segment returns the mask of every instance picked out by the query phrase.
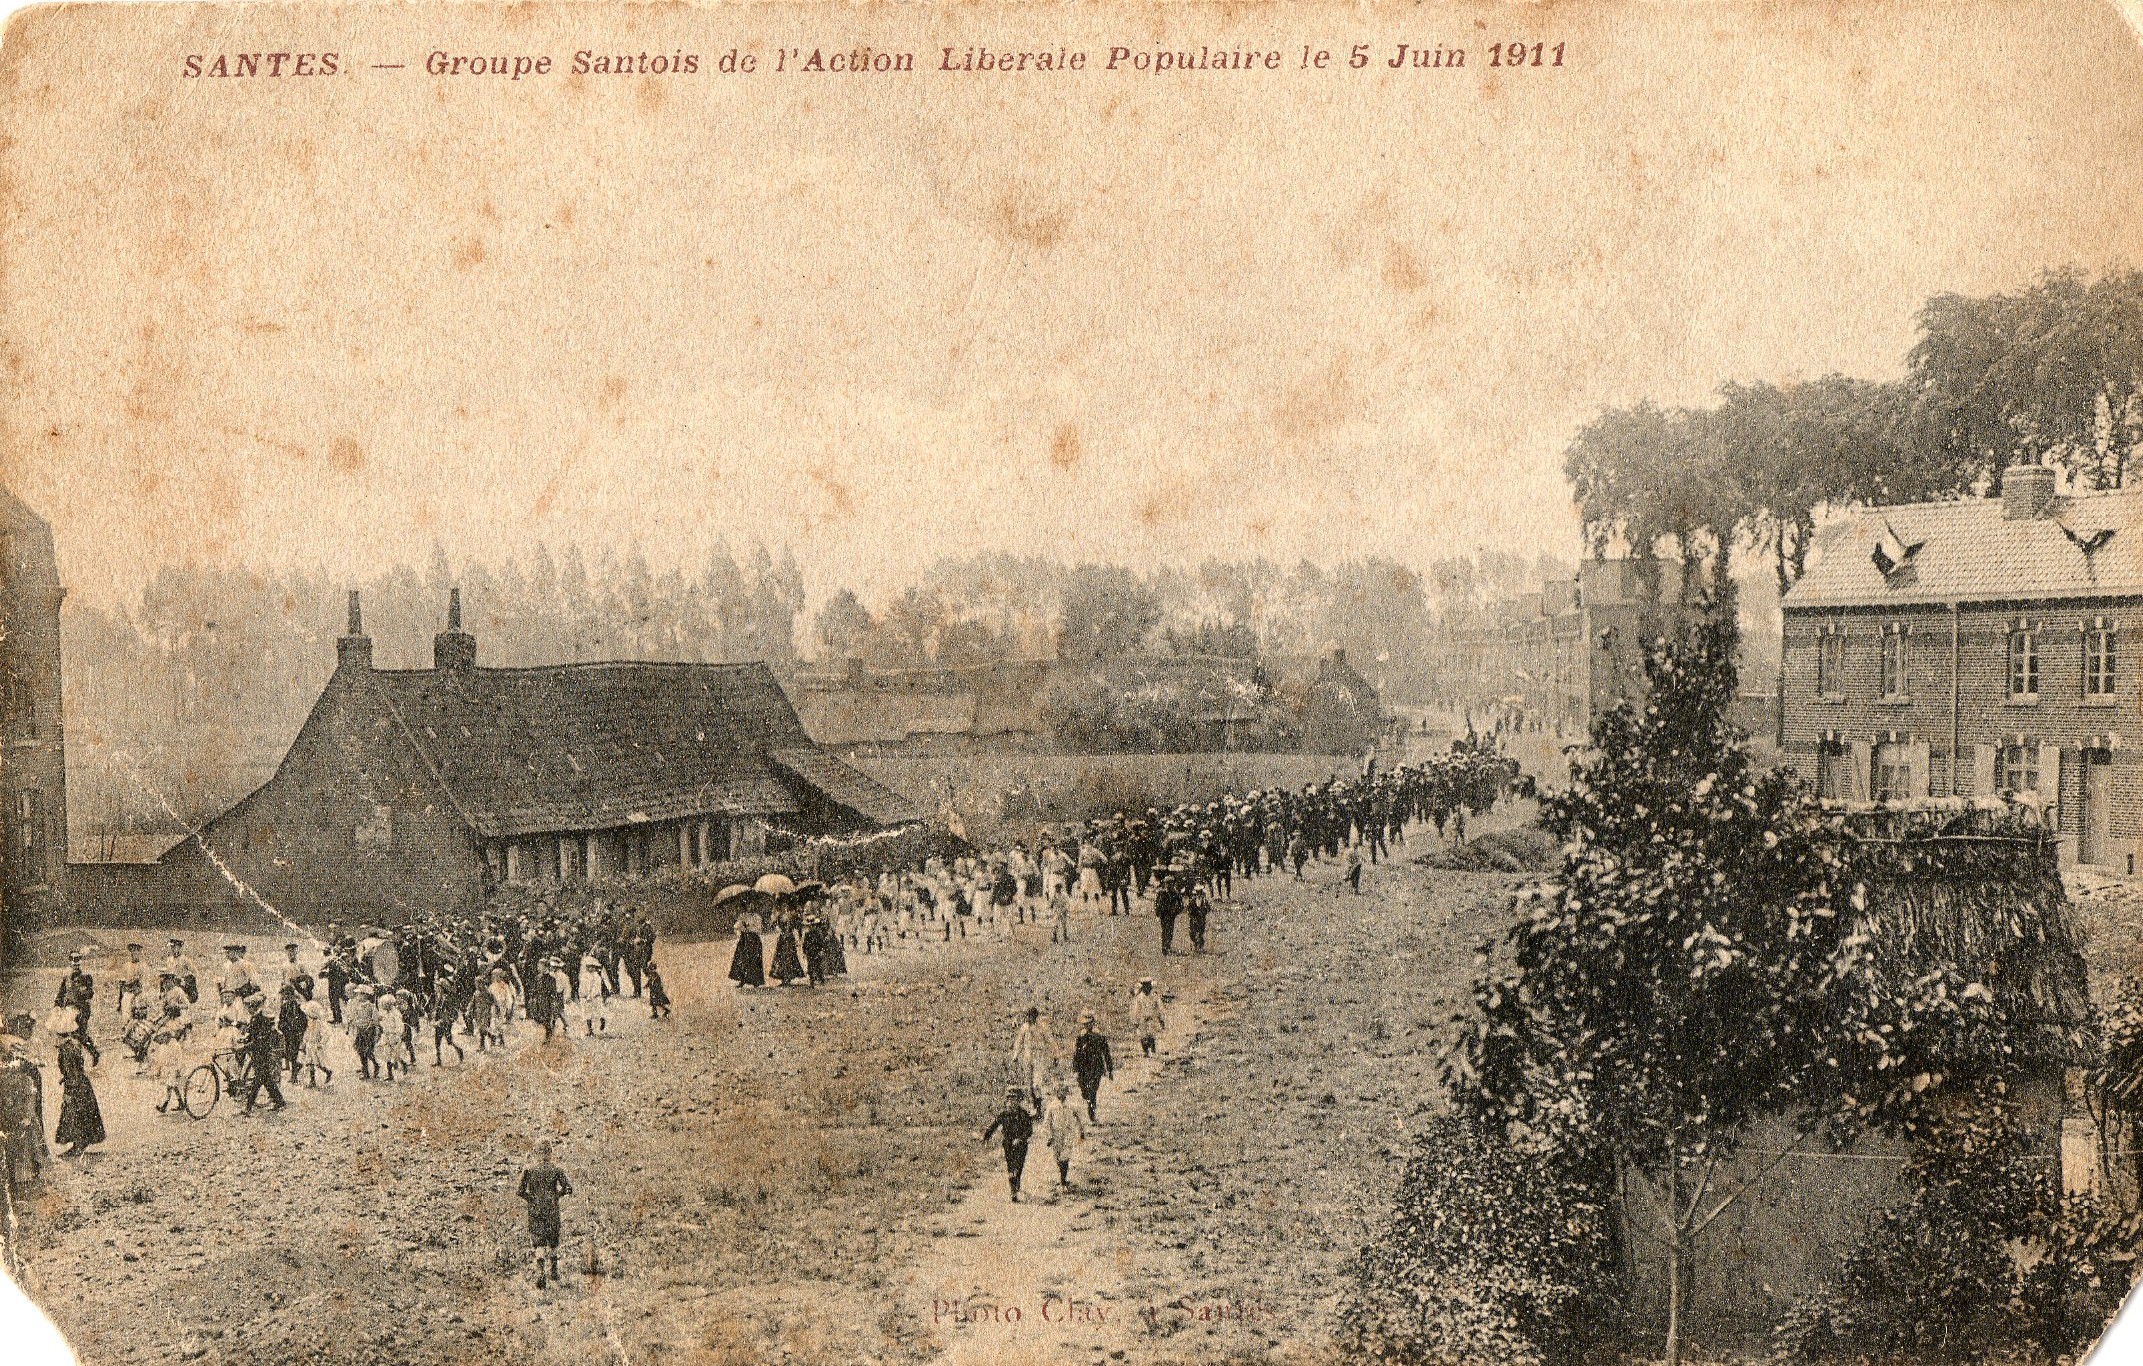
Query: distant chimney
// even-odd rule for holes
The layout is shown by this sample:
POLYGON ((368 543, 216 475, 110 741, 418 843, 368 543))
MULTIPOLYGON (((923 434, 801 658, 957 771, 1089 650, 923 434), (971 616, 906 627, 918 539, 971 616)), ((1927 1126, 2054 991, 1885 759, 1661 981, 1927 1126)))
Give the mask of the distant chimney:
POLYGON ((350 590, 347 599, 347 627, 345 635, 337 641, 338 669, 344 668, 369 670, 372 666, 372 641, 363 631, 361 616, 360 596, 358 590, 350 590))
POLYGON ((2037 464, 2018 464, 2003 471, 2002 486, 2003 515, 2005 520, 2029 520, 2043 516, 2056 495, 2057 475, 2054 467, 2037 464))
POLYGON ((473 636, 461 629, 461 606, 458 586, 450 589, 446 630, 434 636, 434 669, 444 671, 470 671, 476 667, 476 643, 473 636))

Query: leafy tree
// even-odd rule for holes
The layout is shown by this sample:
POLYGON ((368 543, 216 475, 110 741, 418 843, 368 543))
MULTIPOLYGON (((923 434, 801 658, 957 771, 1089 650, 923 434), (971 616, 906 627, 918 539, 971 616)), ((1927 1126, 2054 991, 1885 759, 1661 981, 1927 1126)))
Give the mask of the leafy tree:
POLYGON ((1120 566, 1082 565, 1072 571, 1062 586, 1058 631, 1059 656, 1076 662, 1120 658, 1140 653, 1162 617, 1162 607, 1153 589, 1132 570, 1120 566))
POLYGON ((1633 1216, 1667 1251, 1667 1363, 1679 1366, 1690 1255, 1705 1231, 1782 1159, 1819 1139, 1844 1140, 1867 1125, 1908 1123, 1922 1094, 1999 1056, 1993 993, 1939 966, 1904 984, 1882 970, 1860 921, 1866 898, 1838 834, 1794 775, 1756 771, 1726 718, 1735 683, 1731 624, 1711 616, 1648 650, 1649 695, 1641 711, 1628 702, 1596 719, 1591 753, 1574 767, 1569 791, 1543 799, 1543 824, 1565 847, 1560 876, 1521 904, 1505 961, 1485 964, 1448 1073, 1461 1102, 1486 1121, 1548 1134, 1561 1149, 1608 1162, 1629 1177, 1633 1216), (1730 1180, 1727 1164, 1758 1117, 1783 1118, 1795 1136, 1744 1180, 1730 1180))
POLYGON ((815 633, 824 656, 836 660, 862 657, 875 625, 873 618, 851 589, 841 588, 821 609, 816 618, 815 633))
POLYGON ((1726 545, 1744 539, 1756 553, 1770 555, 1781 595, 1803 572, 1820 512, 1829 507, 1926 495, 1921 470, 1900 438, 1900 392, 1894 388, 1834 375, 1798 385, 1730 384, 1720 390, 1720 403, 1698 419, 1707 430, 1706 446, 1723 465, 1718 477, 1734 486, 1722 500, 1726 545))
POLYGON ((1920 314, 1920 337, 1910 356, 1910 417, 1919 447, 1956 489, 1994 481, 2006 465, 2022 458, 2060 465, 2085 483, 2103 488, 2120 487, 2143 434, 2143 271, 2119 271, 2094 281, 2073 270, 2049 273, 2019 292, 1979 297, 1944 294, 1929 300, 1920 314))
POLYGON ((1589 1345, 1611 1336, 1622 1316, 1614 1282, 1615 1230, 1607 1183, 1538 1144, 1520 1144, 1464 1115, 1444 1114, 1430 1121, 1406 1167, 1391 1224, 1363 1249, 1345 1316, 1349 1352, 1359 1359, 1419 1366, 1464 1362, 1529 1363, 1578 1359, 1589 1345))

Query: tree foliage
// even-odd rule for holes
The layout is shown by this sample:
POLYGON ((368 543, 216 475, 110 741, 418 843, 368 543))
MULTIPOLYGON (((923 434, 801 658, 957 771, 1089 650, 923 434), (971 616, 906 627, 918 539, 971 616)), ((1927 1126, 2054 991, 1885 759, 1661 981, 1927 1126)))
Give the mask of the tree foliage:
POLYGON ((1836 375, 1796 384, 1726 384, 1709 408, 1661 408, 1649 402, 1604 411, 1577 433, 1564 463, 1595 551, 1620 545, 1639 558, 1665 553, 1712 564, 1714 587, 1724 584, 1737 547, 1770 555, 1781 592, 1800 576, 1817 521, 1827 508, 1962 496, 1993 487, 2011 462, 2037 461, 2063 467, 2080 488, 2120 487, 2143 435, 2143 272, 2124 271, 2092 281, 2073 271, 2048 274, 2016 293, 1976 297, 1942 294, 1924 304, 1904 379, 1880 384, 1836 375))
POLYGON ((1669 1250, 1669 1361, 1676 1359, 1686 1260, 1700 1235, 1755 1182, 1729 1180, 1725 1167, 1756 1118, 1786 1119, 1799 1142, 1847 1140, 1868 1126, 1910 1126, 1927 1094, 1982 1074, 2006 1056, 1995 993, 1948 964, 1905 976, 1885 970, 1867 925, 1866 891, 1847 839, 1790 772, 1756 772, 1726 716, 1735 685, 1730 625, 1708 616, 1647 650, 1648 700, 1603 712, 1568 790, 1543 799, 1543 823, 1565 846, 1560 876, 1523 899, 1501 955, 1485 959, 1447 1074, 1463 1106, 1486 1123, 1540 1133, 1560 1149, 1605 1159, 1631 1179, 1634 1213, 1669 1250))

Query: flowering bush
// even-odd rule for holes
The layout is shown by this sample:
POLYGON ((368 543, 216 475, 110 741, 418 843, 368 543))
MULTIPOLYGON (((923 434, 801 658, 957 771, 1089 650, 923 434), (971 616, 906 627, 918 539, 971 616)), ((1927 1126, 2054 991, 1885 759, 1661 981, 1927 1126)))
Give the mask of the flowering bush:
POLYGON ((1438 1118, 1423 1135, 1402 1180, 1391 1225, 1362 1254, 1346 1321, 1349 1353, 1373 1361, 1438 1366, 1463 1361, 1535 1366, 1573 1359, 1617 1326, 1619 1297, 1614 1286, 1614 1228, 1604 1184, 1544 1146, 1454 1115, 1438 1118))

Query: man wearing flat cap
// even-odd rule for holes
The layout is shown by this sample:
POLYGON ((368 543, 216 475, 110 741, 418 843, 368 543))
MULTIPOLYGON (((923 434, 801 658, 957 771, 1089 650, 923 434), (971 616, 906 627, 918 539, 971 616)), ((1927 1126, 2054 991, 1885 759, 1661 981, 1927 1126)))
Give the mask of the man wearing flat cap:
POLYGON ((227 943, 223 947, 227 960, 218 972, 218 987, 236 996, 244 994, 248 988, 258 988, 259 981, 257 969, 246 955, 246 946, 242 943, 227 943))
POLYGON ((248 1062, 250 1072, 244 1098, 244 1114, 253 1115, 260 1091, 265 1085, 274 1111, 279 1111, 286 1106, 279 1085, 278 1074, 282 1060, 282 1039, 276 1017, 267 1008, 264 997, 256 985, 238 995, 246 1013, 242 1029, 242 1047, 248 1062))
POLYGON ((192 959, 184 951, 184 940, 174 937, 168 940, 167 954, 160 969, 160 974, 170 976, 184 992, 189 1004, 198 1002, 199 996, 198 970, 192 959))
POLYGON ((146 987, 148 965, 143 958, 144 946, 138 942, 127 944, 128 959, 119 969, 115 1012, 122 1019, 127 1018, 133 1005, 142 1001, 146 987))

